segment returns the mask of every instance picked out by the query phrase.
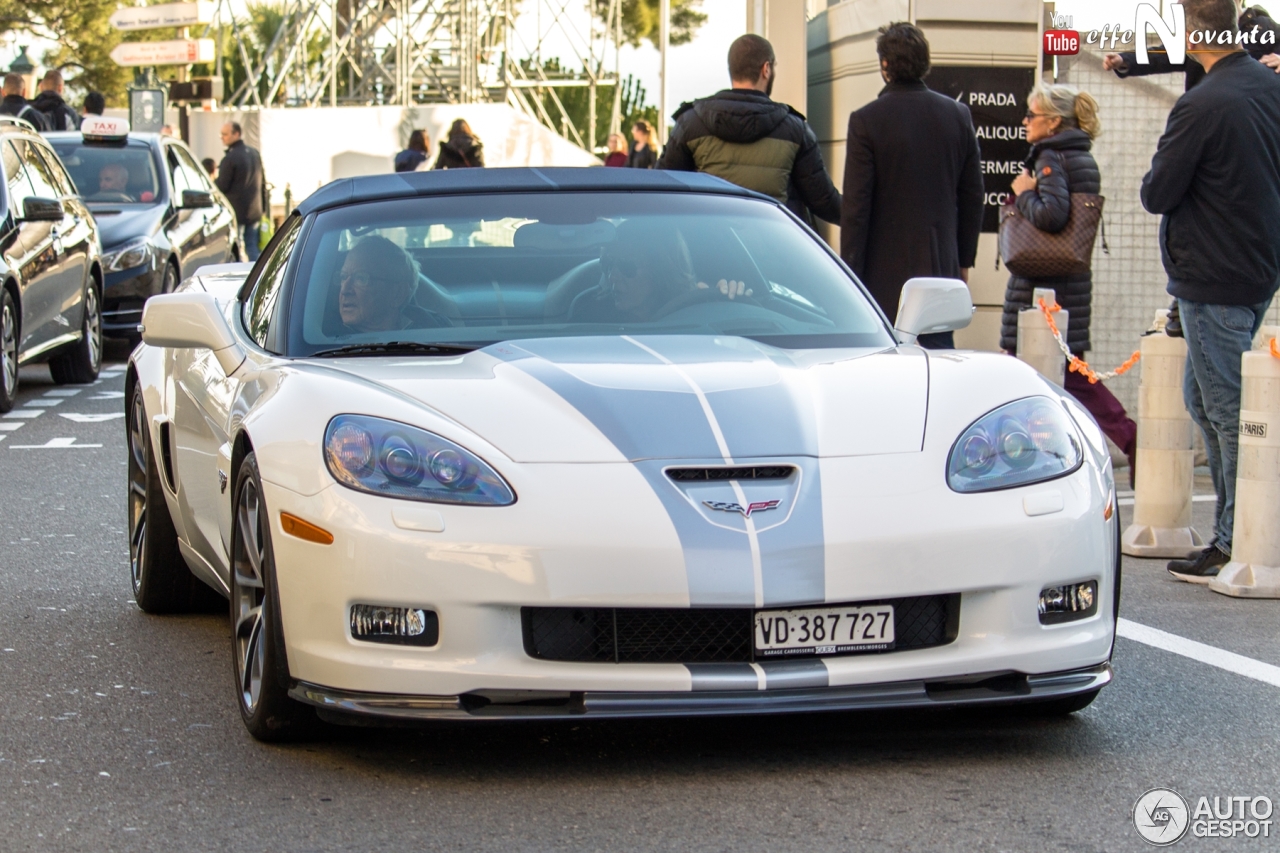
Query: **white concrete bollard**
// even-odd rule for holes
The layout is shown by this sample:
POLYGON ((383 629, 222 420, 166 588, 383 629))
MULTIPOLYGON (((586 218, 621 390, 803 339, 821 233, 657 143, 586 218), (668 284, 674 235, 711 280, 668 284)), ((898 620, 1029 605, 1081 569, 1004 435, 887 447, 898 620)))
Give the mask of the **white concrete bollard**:
POLYGON ((1269 352, 1271 340, 1280 335, 1280 327, 1264 326, 1252 351, 1242 355, 1242 388, 1232 550, 1232 559, 1208 585, 1213 591, 1235 597, 1260 598, 1280 598, 1280 360, 1269 352))
MULTIPOLYGON (((1017 358, 1032 366, 1048 380, 1061 387, 1065 379, 1066 360, 1039 306, 1040 299, 1051 305, 1056 302, 1055 290, 1047 288, 1035 288, 1033 292, 1032 308, 1020 311, 1018 315, 1017 344, 1017 358)), ((1069 311, 1061 310, 1055 314, 1055 321, 1061 334, 1066 338, 1069 321, 1069 311)))
POLYGON ((1164 333, 1169 311, 1162 308, 1156 315, 1157 333, 1141 337, 1141 378, 1139 390, 1135 498, 1132 522, 1123 533, 1121 550, 1124 554, 1147 558, 1185 558, 1202 549, 1205 543, 1199 533, 1191 526, 1194 477, 1193 423, 1186 409, 1182 389, 1187 347, 1184 339, 1170 337, 1164 333))

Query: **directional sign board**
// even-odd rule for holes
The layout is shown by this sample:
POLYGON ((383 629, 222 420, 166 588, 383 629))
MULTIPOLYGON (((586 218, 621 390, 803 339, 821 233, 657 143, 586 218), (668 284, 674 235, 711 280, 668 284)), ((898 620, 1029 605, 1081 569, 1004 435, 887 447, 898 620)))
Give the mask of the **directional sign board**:
POLYGON ((196 63, 211 62, 215 60, 215 42, 211 39, 181 39, 167 41, 124 43, 117 45, 110 54, 113 61, 124 67, 167 65, 184 65, 196 63))
POLYGON ((109 19, 110 24, 118 30, 130 31, 170 27, 184 27, 210 23, 214 19, 215 3, 202 1, 148 6, 121 8, 112 13, 109 19))

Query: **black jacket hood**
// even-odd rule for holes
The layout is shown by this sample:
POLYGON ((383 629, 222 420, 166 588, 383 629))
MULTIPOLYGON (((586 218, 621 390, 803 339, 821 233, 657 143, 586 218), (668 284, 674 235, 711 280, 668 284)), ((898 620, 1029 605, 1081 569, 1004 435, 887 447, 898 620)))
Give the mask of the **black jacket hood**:
POLYGON ((729 89, 692 103, 688 108, 692 109, 713 136, 730 143, 749 144, 767 136, 786 120, 791 111, 787 105, 772 101, 766 94, 751 90, 729 89))
POLYGON ((65 100, 55 92, 50 90, 46 90, 39 93, 35 99, 31 102, 31 105, 42 112, 47 112, 55 107, 66 106, 65 100))

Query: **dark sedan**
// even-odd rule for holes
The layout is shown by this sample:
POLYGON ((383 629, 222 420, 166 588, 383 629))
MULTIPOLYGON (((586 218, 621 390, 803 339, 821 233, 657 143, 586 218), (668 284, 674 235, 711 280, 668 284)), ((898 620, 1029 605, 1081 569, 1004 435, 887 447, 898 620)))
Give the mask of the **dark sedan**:
POLYGON ((234 211, 186 146, 178 139, 151 133, 92 134, 67 132, 45 134, 66 166, 98 224, 103 248, 102 262, 105 273, 103 315, 105 335, 137 339, 137 327, 147 297, 173 290, 180 281, 202 266, 239 260, 243 255, 238 240, 234 211))

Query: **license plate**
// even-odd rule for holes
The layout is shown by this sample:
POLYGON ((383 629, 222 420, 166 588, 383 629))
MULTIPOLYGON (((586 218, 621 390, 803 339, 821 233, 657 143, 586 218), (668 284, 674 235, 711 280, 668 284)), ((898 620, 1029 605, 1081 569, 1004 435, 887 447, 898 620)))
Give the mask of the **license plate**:
POLYGON ((895 647, 894 606, 883 604, 863 606, 834 606, 789 610, 759 611, 755 614, 754 634, 755 654, 760 657, 840 654, 849 652, 885 650, 895 647))

